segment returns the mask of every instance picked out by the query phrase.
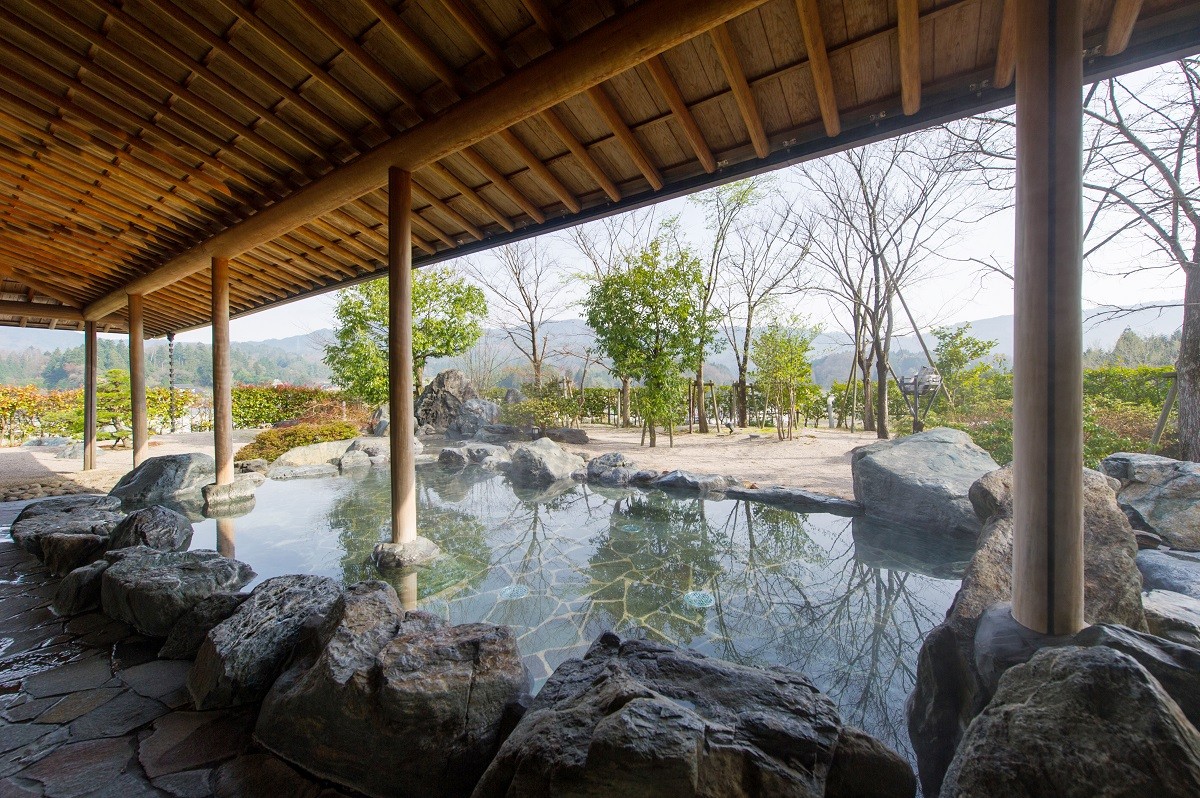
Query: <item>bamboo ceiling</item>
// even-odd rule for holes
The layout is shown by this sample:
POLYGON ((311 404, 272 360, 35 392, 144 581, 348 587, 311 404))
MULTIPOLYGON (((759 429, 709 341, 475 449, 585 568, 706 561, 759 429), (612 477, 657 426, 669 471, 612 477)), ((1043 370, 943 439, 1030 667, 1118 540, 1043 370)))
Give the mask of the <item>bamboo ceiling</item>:
MULTIPOLYGON (((157 289, 145 295, 145 327, 153 335, 204 324, 209 316, 209 273, 193 266, 211 239, 287 199, 307 185, 316 211, 248 249, 232 254, 231 308, 237 315, 386 272, 386 173, 380 169, 373 189, 337 207, 322 207, 321 190, 371 151, 398 137, 446 128, 456 115, 486 120, 497 92, 559 53, 562 73, 596 64, 626 20, 672 20, 673 0, 233 0, 0 0, 0 325, 76 327, 85 314, 124 330, 123 292, 136 279, 157 289)), ((662 54, 640 53, 635 64, 529 114, 414 169, 414 263, 422 265, 820 155, 840 148, 1012 102, 1013 43, 1004 26, 1006 0, 770 0, 729 4, 750 9, 724 23, 686 32, 662 54)), ((1200 3, 1190 0, 1086 0, 1084 69, 1090 78, 1135 69, 1200 50, 1200 3)))

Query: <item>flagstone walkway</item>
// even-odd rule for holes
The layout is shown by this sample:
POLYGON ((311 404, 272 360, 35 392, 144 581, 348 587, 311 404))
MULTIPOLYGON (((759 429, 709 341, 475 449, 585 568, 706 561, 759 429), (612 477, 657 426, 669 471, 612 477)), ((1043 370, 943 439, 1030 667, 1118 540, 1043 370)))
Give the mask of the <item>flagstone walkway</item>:
MULTIPOLYGON (((29 796, 138 798, 145 796, 248 798, 336 798, 344 794, 312 780, 256 746, 250 739, 258 706, 203 712, 192 711, 185 681, 191 662, 156 659, 162 641, 143 638, 129 627, 98 612, 60 619, 49 608, 58 583, 37 560, 13 544, 4 534, 0 539, 0 798, 25 798, 29 796)), ((26 502, 0 502, 0 529, 5 530, 26 502)))

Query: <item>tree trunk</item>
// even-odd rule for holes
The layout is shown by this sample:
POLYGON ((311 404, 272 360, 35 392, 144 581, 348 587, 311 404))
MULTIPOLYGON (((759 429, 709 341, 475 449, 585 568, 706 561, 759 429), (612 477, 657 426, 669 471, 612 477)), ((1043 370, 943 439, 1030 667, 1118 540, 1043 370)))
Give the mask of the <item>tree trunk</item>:
POLYGON ((889 439, 888 415, 889 411, 888 404, 888 386, 887 363, 886 358, 877 356, 876 361, 877 378, 876 385, 877 396, 876 409, 876 430, 878 439, 889 439))
POLYGON ((1185 268, 1184 313, 1179 354, 1176 365, 1177 381, 1180 457, 1192 461, 1200 461, 1200 277, 1195 268, 1185 268))
POLYGON ((419 396, 424 386, 424 380, 423 376, 424 372, 424 365, 423 363, 415 368, 414 379, 414 392, 416 396, 419 396))
POLYGON ((864 431, 876 431, 876 424, 874 410, 874 398, 871 392, 871 387, 870 364, 865 360, 860 360, 860 366, 862 374, 863 394, 863 427, 864 431))
POLYGON ((698 401, 696 405, 698 429, 699 433, 709 433, 709 426, 705 407, 704 396, 704 369, 702 361, 697 368, 695 382, 696 387, 695 392, 698 397, 698 401))
POLYGON ((649 448, 656 448, 656 429, 654 423, 649 420, 645 422, 648 430, 649 442, 649 448))
POLYGON ((620 425, 623 429, 631 426, 630 415, 630 403, 631 395, 630 378, 624 375, 621 379, 621 386, 619 404, 620 425))
POLYGON ((748 395, 748 387, 744 370, 739 370, 739 380, 735 387, 735 391, 737 408, 737 426, 744 428, 749 426, 748 395))

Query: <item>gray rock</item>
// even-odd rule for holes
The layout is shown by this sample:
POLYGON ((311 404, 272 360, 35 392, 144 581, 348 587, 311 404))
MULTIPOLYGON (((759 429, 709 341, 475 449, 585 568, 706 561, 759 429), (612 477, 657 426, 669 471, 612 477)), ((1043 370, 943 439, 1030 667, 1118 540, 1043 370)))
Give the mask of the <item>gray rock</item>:
POLYGON ((428 564, 441 556, 441 550, 434 542, 423 536, 418 536, 414 539, 403 543, 381 542, 376 544, 372 553, 372 561, 378 569, 386 571, 428 564))
POLYGON ((474 439, 481 442, 498 445, 502 445, 514 441, 527 441, 532 438, 531 434, 512 425, 502 424, 485 425, 475 433, 474 439))
POLYGON ((934 534, 953 534, 973 540, 980 533, 980 524, 967 497, 972 483, 998 466, 988 453, 973 443, 966 433, 944 428, 937 428, 912 435, 859 447, 852 451, 852 467, 855 498, 863 505, 867 516, 910 528, 925 529, 934 534))
POLYGON ((965 798, 1004 796, 1179 796, 1200 794, 1200 736, 1154 678, 1131 657, 1105 647, 1084 649, 1069 647, 1042 650, 1029 661, 1006 672, 993 699, 969 727, 946 775, 941 795, 965 798))
POLYGON ((1144 594, 1142 600, 1149 630, 1154 635, 1179 643, 1200 649, 1200 599, 1172 591, 1155 589, 1144 594))
POLYGON ((467 466, 470 461, 467 455, 466 449, 462 447, 445 447, 439 452, 438 461, 439 465, 451 469, 461 469, 467 466))
POLYGON ((712 475, 699 475, 683 470, 674 470, 653 479, 650 483, 651 487, 667 490, 675 490, 692 491, 704 493, 720 493, 733 486, 741 484, 736 478, 730 476, 712 475))
POLYGON ((582 458, 568 453, 557 444, 545 437, 526 444, 520 445, 511 452, 511 465, 508 472, 509 479, 518 486, 531 487, 545 486, 557 481, 571 479, 573 472, 584 467, 582 458))
POLYGON ((249 459, 251 460, 235 461, 235 472, 239 474, 250 473, 259 473, 265 476, 269 470, 270 462, 262 458, 249 459))
POLYGON ((764 488, 748 487, 733 485, 724 490, 727 499, 745 499, 804 513, 814 512, 827 513, 845 517, 853 517, 862 515, 864 511, 863 505, 856 501, 783 486, 772 486, 764 488))
POLYGON ((480 398, 471 398, 463 402, 456 416, 446 429, 449 436, 461 438, 469 438, 475 435, 481 428, 499 422, 500 408, 496 403, 480 398))
POLYGON ((231 616, 248 595, 239 593, 219 593, 204 598, 184 613, 172 628, 158 654, 159 659, 194 659, 209 633, 214 627, 231 616))
POLYGON ((325 478, 339 475, 339 467, 325 462, 324 464, 301 466, 273 466, 268 474, 269 478, 275 480, 283 480, 309 478, 325 478))
POLYGON ((48 498, 36 501, 23 508, 14 521, 14 524, 41 515, 75 512, 82 510, 105 510, 115 512, 121 510, 121 501, 116 497, 105 494, 82 494, 78 495, 48 498))
POLYGON ((276 478, 272 474, 276 469, 286 467, 303 467, 335 464, 350 448, 354 439, 316 443, 293 448, 281 455, 272 462, 267 474, 271 478, 276 478))
POLYGON ((560 444, 581 445, 589 443, 590 439, 585 430, 575 428, 561 427, 544 429, 544 436, 560 444))
POLYGON ((1167 590, 1183 594, 1195 599, 1200 599, 1200 555, 1177 551, 1167 551, 1146 549, 1138 552, 1136 560, 1146 590, 1167 590))
POLYGON ((73 459, 77 460, 82 458, 84 454, 85 448, 82 441, 75 441, 61 448, 55 455, 55 459, 73 459))
POLYGON ((587 481, 605 485, 617 487, 626 485, 637 471, 636 464, 620 452, 610 452, 595 457, 588 461, 586 469, 587 481))
POLYGON ((393 588, 382 582, 363 582, 347 588, 331 609, 326 621, 309 642, 301 644, 290 666, 275 682, 262 705, 254 738, 271 752, 321 777, 371 796, 444 796, 468 794, 503 739, 503 730, 528 696, 529 681, 512 635, 506 628, 477 623, 451 627, 425 612, 404 612, 393 588))
POLYGON ((206 515, 215 516, 224 514, 231 509, 254 503, 256 498, 255 491, 267 478, 263 473, 256 471, 237 474, 233 483, 223 484, 212 483, 204 486, 202 490, 206 515))
POLYGON ((29 439, 21 444, 22 448, 46 448, 66 446, 75 442, 74 439, 61 436, 46 436, 29 439))
POLYGON ((187 684, 196 709, 204 710, 257 702, 263 698, 283 667, 305 625, 321 621, 341 592, 337 582, 329 578, 312 575, 287 575, 269 579, 260 584, 229 618, 214 626, 200 647, 187 684))
POLYGON ((504 446, 476 441, 469 441, 462 447, 465 452, 468 459, 471 463, 481 464, 490 457, 499 457, 510 460, 508 451, 504 446))
POLYGON ((78 568, 91 563, 100 558, 108 548, 109 538, 104 535, 60 533, 51 533, 40 538, 43 562, 55 576, 63 576, 78 568))
POLYGON ((142 553, 135 548, 120 551, 131 553, 113 564, 104 572, 102 582, 102 606, 106 614, 131 625, 143 634, 153 637, 165 637, 184 613, 204 598, 217 593, 235 592, 254 577, 254 571, 244 563, 226 558, 211 550, 142 553))
POLYGON ((133 512, 117 525, 111 535, 109 548, 118 549, 141 545, 164 551, 173 551, 186 550, 191 540, 193 529, 191 522, 183 515, 166 507, 156 505, 133 512))
MULTIPOLYGON (((975 668, 975 638, 980 617, 991 605, 1011 600, 1012 534, 1012 466, 986 474, 970 487, 971 502, 985 523, 975 553, 964 573, 962 584, 945 622, 928 633, 918 658, 916 685, 908 703, 908 723, 924 794, 938 796, 943 777, 967 725, 983 708, 992 695, 975 668)), ((1137 569, 1137 549, 1131 526, 1116 502, 1114 489, 1105 475, 1084 469, 1085 619, 1090 623, 1117 623, 1141 630, 1147 628, 1141 604, 1141 579, 1137 569)))
POLYGON ((1117 499, 1135 528, 1157 534, 1172 548, 1193 551, 1200 551, 1200 463, 1183 461, 1147 454, 1120 452, 1102 460, 1101 469, 1122 483, 1117 499))
POLYGON ((98 608, 100 601, 102 575, 109 565, 106 561, 100 560, 90 564, 77 568, 66 575, 58 585, 51 608, 59 616, 77 615, 98 608))
MULTIPOLYGON (((803 674, 778 667, 763 671, 642 640, 624 640, 605 632, 581 659, 567 661, 555 670, 480 781, 473 798, 521 795, 594 796, 606 795, 741 796, 762 795, 823 796, 843 727, 835 707, 803 674)), ((860 746, 849 756, 864 781, 877 769, 894 772, 900 757, 890 751, 876 757, 869 746, 860 746)))
POLYGON ((454 369, 450 369, 440 373, 425 387, 416 403, 415 414, 418 427, 431 426, 437 430, 443 431, 448 429, 458 416, 463 404, 469 400, 478 398, 478 394, 461 371, 454 369))
POLYGON ((825 787, 824 798, 907 798, 916 795, 917 781, 909 762, 878 740, 853 727, 842 727, 825 787))
POLYGON ((382 436, 386 435, 390 422, 390 407, 386 402, 376 408, 371 415, 368 426, 371 436, 382 436))
POLYGON ((526 400, 526 398, 520 390, 514 388, 510 388, 506 390, 503 400, 503 404, 515 404, 526 400))
POLYGON ((10 534, 15 543, 38 558, 44 558, 43 539, 50 535, 83 535, 107 539, 117 525, 124 517, 124 513, 111 508, 112 502, 119 501, 106 496, 101 499, 87 497, 86 501, 66 502, 54 499, 27 506, 12 523, 10 534))
POLYGON ((371 458, 366 452, 360 451, 347 451, 340 459, 338 463, 339 471, 344 474, 348 472, 364 471, 371 467, 371 458))
POLYGON ((148 459, 121 478, 109 494, 120 499, 126 508, 144 507, 154 504, 169 503, 173 500, 198 500, 203 486, 215 480, 215 460, 203 452, 154 457, 148 459))

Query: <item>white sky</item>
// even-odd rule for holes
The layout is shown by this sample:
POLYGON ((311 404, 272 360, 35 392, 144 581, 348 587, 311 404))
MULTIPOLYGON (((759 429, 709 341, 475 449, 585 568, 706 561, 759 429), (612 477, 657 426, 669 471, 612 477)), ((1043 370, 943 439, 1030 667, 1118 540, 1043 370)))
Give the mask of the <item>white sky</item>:
MULTIPOLYGON (((982 276, 979 267, 965 261, 969 258, 992 259, 1008 267, 1011 263, 1014 238, 1014 219, 1011 210, 990 216, 966 229, 956 242, 941 253, 945 262, 930 270, 935 274, 905 295, 921 327, 1010 314, 1012 310, 1012 284, 1000 275, 982 276)), ((1177 301, 1182 294, 1182 276, 1178 269, 1141 271, 1129 276, 1118 276, 1124 263, 1159 257, 1140 239, 1133 237, 1108 246, 1085 265, 1084 286, 1084 307, 1105 304, 1133 304, 1177 301)), ((232 340, 250 341, 298 335, 333 326, 334 292, 329 293, 231 321, 232 340)), ((683 198, 659 205, 659 218, 678 214, 687 238, 701 250, 705 245, 703 210, 683 198)), ((793 310, 830 329, 837 329, 825 300, 814 294, 795 298, 793 310)), ((577 254, 565 241, 562 234, 553 234, 543 239, 568 273, 586 271, 577 254)), ((178 335, 180 341, 211 341, 210 329, 204 328, 178 335)), ((1152 81, 1152 70, 1130 78, 1130 82, 1152 81)), ((775 173, 780 183, 789 184, 789 169, 775 173)), ((569 308, 560 317, 578 316, 577 312, 569 308)), ((487 255, 476 256, 486 262, 487 255)))

